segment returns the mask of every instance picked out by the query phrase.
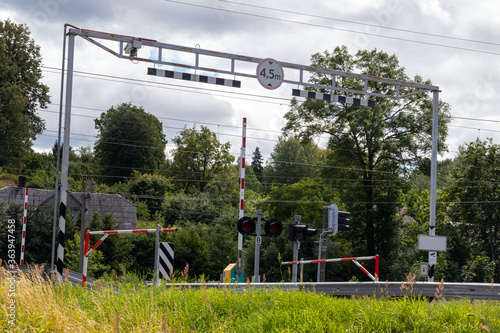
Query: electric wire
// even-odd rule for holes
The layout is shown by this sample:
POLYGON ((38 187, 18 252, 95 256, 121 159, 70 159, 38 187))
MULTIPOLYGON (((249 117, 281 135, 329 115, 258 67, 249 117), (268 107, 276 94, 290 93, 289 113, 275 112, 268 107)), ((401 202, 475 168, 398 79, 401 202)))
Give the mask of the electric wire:
MULTIPOLYGON (((101 76, 105 78, 112 78, 124 81, 120 81, 108 80, 111 81, 125 83, 133 83, 126 81, 131 81, 151 83, 150 81, 132 79, 124 77, 79 71, 74 71, 92 77, 101 76)), ((167 120, 180 121, 192 123, 196 123, 233 128, 240 128, 239 126, 197 121, 175 118, 157 116, 158 119, 163 119, 167 120)), ((487 119, 453 116, 452 114, 450 119, 479 121, 486 122, 500 122, 500 120, 487 119)), ((209 89, 205 88, 194 88, 187 86, 163 83, 158 83, 159 85, 172 86, 178 86, 186 88, 227 93, 220 90, 209 89)), ((262 95, 250 94, 242 94, 242 95, 263 98, 271 98, 289 102, 293 99, 290 98, 282 98, 262 95)), ((265 129, 261 129, 249 127, 248 129, 259 131, 280 133, 280 131, 265 129)), ((73 106, 77 108, 106 112, 107 110, 102 109, 73 106)), ((464 127, 464 128, 497 132, 496 130, 492 130, 480 128, 464 127)), ((233 94, 240 95, 242 93, 226 92, 233 94)), ((47 68, 57 70, 55 67, 44 67, 47 68)), ((266 103, 270 102, 255 100, 251 100, 266 103)), ((76 115, 79 116, 85 116, 89 118, 93 118, 85 115, 76 115)), ((278 104, 282 105, 282 103, 271 103, 274 104, 278 104)), ((240 99, 237 97, 231 97, 233 98, 240 99)), ((457 127, 456 125, 448 125, 457 127)), ((53 105, 60 105, 58 104, 50 104, 53 105)), ((44 111, 43 109, 39 111, 44 111)))
POLYGON ((226 9, 212 7, 204 5, 182 2, 183 1, 167 0, 163 0, 167 2, 190 6, 194 7, 221 11, 236 14, 266 19, 283 22, 296 24, 320 28, 345 32, 362 34, 364 35, 400 41, 439 47, 485 54, 496 55, 500 55, 500 53, 496 52, 480 50, 462 47, 441 44, 404 38, 389 36, 366 32, 334 27, 318 24, 303 22, 294 20, 286 19, 263 15, 243 12, 226 9))
POLYGON ((358 22, 350 20, 329 17, 318 15, 310 14, 287 10, 262 6, 239 2, 226 0, 218 0, 219 2, 223 2, 237 5, 268 10, 273 11, 286 13, 308 17, 317 18, 333 21, 341 22, 358 25, 378 28, 408 33, 416 34, 425 36, 436 37, 460 41, 491 45, 496 46, 500 46, 500 43, 490 42, 463 38, 436 34, 419 31, 390 27, 383 26, 378 24, 374 24, 358 22))

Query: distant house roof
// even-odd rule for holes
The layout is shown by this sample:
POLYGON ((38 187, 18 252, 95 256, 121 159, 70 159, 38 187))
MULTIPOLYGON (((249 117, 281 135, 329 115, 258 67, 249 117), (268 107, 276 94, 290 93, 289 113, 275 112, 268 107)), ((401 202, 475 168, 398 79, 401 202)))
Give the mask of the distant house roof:
MULTIPOLYGON (((87 209, 85 217, 89 223, 94 213, 97 212, 102 216, 108 213, 113 215, 119 224, 118 229, 137 229, 137 219, 136 206, 128 200, 117 194, 109 194, 82 192, 68 192, 67 207, 75 213, 80 211, 85 195, 87 196, 85 200, 85 205, 87 209)), ((33 189, 28 190, 28 205, 35 207, 54 207, 54 200, 55 194, 53 190, 33 189)), ((0 192, 0 202, 5 202, 4 209, 8 208, 12 204, 24 205, 24 188, 20 187, 4 187, 0 192)))

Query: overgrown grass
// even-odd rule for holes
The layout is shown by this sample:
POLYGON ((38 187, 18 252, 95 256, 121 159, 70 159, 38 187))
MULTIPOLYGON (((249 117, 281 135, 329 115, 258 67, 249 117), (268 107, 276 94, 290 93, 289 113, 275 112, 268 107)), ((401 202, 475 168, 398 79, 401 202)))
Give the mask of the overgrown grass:
MULTIPOLYGON (((146 286, 142 284, 127 284, 111 285, 102 281, 92 292, 67 283, 57 285, 46 281, 37 276, 20 275, 17 279, 16 292, 16 324, 20 332, 436 332, 500 332, 500 303, 492 301, 446 300, 440 299, 435 303, 422 298, 376 299, 372 297, 344 298, 304 292, 287 292, 279 290, 257 290, 250 286, 246 292, 235 292, 231 288, 191 290, 187 289, 146 286)), ((1 305, 4 314, 10 301, 8 294, 9 284, 6 271, 1 271, 0 275, 1 305)), ((14 329, 3 314, 0 320, 0 330, 7 331, 14 329)))

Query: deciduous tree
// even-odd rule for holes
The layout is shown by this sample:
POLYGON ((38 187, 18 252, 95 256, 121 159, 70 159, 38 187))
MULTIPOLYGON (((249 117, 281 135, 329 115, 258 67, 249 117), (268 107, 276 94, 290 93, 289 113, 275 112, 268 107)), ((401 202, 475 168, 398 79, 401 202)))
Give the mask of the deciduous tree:
POLYGON ((457 158, 457 166, 453 171, 454 184, 447 189, 448 201, 457 202, 450 207, 451 218, 469 244, 470 259, 475 260, 472 256, 487 256, 491 262, 496 263, 495 274, 495 279, 500 278, 500 211, 498 203, 500 199, 500 145, 494 144, 491 139, 486 141, 477 140, 461 146, 457 158))
MULTIPOLYGON (((398 227, 401 223, 396 216, 402 180, 399 175, 422 160, 429 157, 431 146, 432 98, 427 94, 421 93, 402 100, 396 100, 376 97, 376 106, 372 108, 368 107, 327 102, 320 100, 309 99, 303 102, 293 99, 291 109, 285 116, 287 122, 284 128, 285 133, 297 133, 303 140, 319 135, 329 135, 329 162, 330 166, 328 175, 343 192, 343 198, 356 213, 352 219, 357 219, 360 224, 354 228, 353 240, 362 240, 357 247, 368 254, 382 253, 390 253, 395 241, 398 227)), ((312 66, 406 81, 410 80, 397 57, 378 50, 362 50, 353 55, 344 46, 335 48, 333 52, 316 53, 312 57, 312 66)), ((447 134, 447 124, 449 120, 449 106, 442 101, 439 105, 439 150, 445 149, 444 140, 447 134)), ((347 78, 337 79, 335 83, 337 87, 359 91, 364 89, 364 82, 347 78)), ((396 87, 385 84, 369 82, 369 91, 381 94, 394 94, 396 87)), ((324 86, 332 86, 332 76, 315 72, 309 82, 324 86)), ((411 81, 427 84, 431 84, 416 74, 411 81)), ((413 93, 416 89, 400 87, 400 94, 413 93)), ((350 96, 367 98, 363 96, 346 93, 350 96)))
POLYGON ((95 127, 99 131, 97 140, 95 144, 95 155, 99 163, 106 183, 112 184, 131 176, 134 170, 138 170, 142 172, 152 172, 158 169, 166 161, 165 148, 167 141, 163 132, 162 123, 153 115, 147 112, 141 107, 135 106, 130 103, 124 103, 112 107, 106 112, 101 114, 100 118, 95 120, 95 127))
POLYGON ((173 140, 177 147, 173 153, 173 161, 169 167, 169 169, 179 188, 187 192, 194 190, 201 192, 205 192, 208 185, 215 175, 223 171, 234 161, 234 157, 229 152, 230 146, 229 142, 222 144, 217 138, 216 134, 206 127, 202 126, 200 131, 197 131, 195 126, 192 128, 184 128, 173 140))
POLYGON ((297 137, 280 137, 271 154, 268 165, 264 169, 264 178, 266 183, 274 183, 277 185, 289 185, 298 182, 302 179, 310 178, 314 178, 320 175, 320 167, 324 160, 324 152, 313 142, 309 140, 302 142, 297 137))
POLYGON ((21 157, 26 153, 30 151, 37 134, 41 134, 45 127, 44 121, 37 113, 37 108, 45 108, 50 101, 48 93, 49 88, 41 82, 42 76, 42 59, 40 53, 40 48, 30 36, 29 28, 25 25, 16 24, 8 19, 0 22, 0 166, 20 167, 21 157))

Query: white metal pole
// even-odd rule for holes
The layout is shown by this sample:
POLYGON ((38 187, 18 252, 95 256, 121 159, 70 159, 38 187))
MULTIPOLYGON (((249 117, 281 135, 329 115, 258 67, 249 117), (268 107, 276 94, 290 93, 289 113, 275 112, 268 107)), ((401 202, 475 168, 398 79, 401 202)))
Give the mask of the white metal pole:
POLYGON ((52 240, 51 255, 51 265, 50 267, 52 271, 54 270, 55 256, 55 248, 57 225, 57 210, 59 202, 59 181, 60 161, 61 135, 63 107, 64 91, 64 75, 65 71, 66 39, 67 23, 64 27, 63 44, 62 66, 61 77, 60 106, 59 107, 58 133, 57 146, 56 169, 55 196, 54 195, 53 226, 52 240))
POLYGON ((71 34, 68 37, 68 62, 66 90, 65 117, 65 124, 64 131, 63 148, 61 182, 61 193, 59 217, 59 228, 57 254, 57 270, 59 274, 63 275, 64 262, 65 225, 67 206, 68 178, 69 156, 70 129, 71 117, 72 90, 73 78, 74 45, 75 35, 71 34))
MULTIPOLYGON (((245 178, 245 167, 246 145, 246 135, 247 119, 243 117, 242 136, 242 144, 240 156, 240 189, 239 212, 239 220, 244 216, 244 200, 245 178)), ((242 274, 243 270, 243 262, 242 257, 243 257, 242 253, 243 249, 243 235, 240 233, 238 233, 238 250, 237 267, 237 271, 236 269, 237 274, 242 274)))
MULTIPOLYGON (((439 91, 434 89, 433 93, 432 128, 432 145, 431 168, 430 200, 429 236, 435 236, 436 216, 437 171, 438 136, 438 121, 439 99, 439 91)), ((429 251, 428 255, 429 271, 429 282, 434 282, 434 271, 437 258, 437 252, 433 251, 429 251)))

